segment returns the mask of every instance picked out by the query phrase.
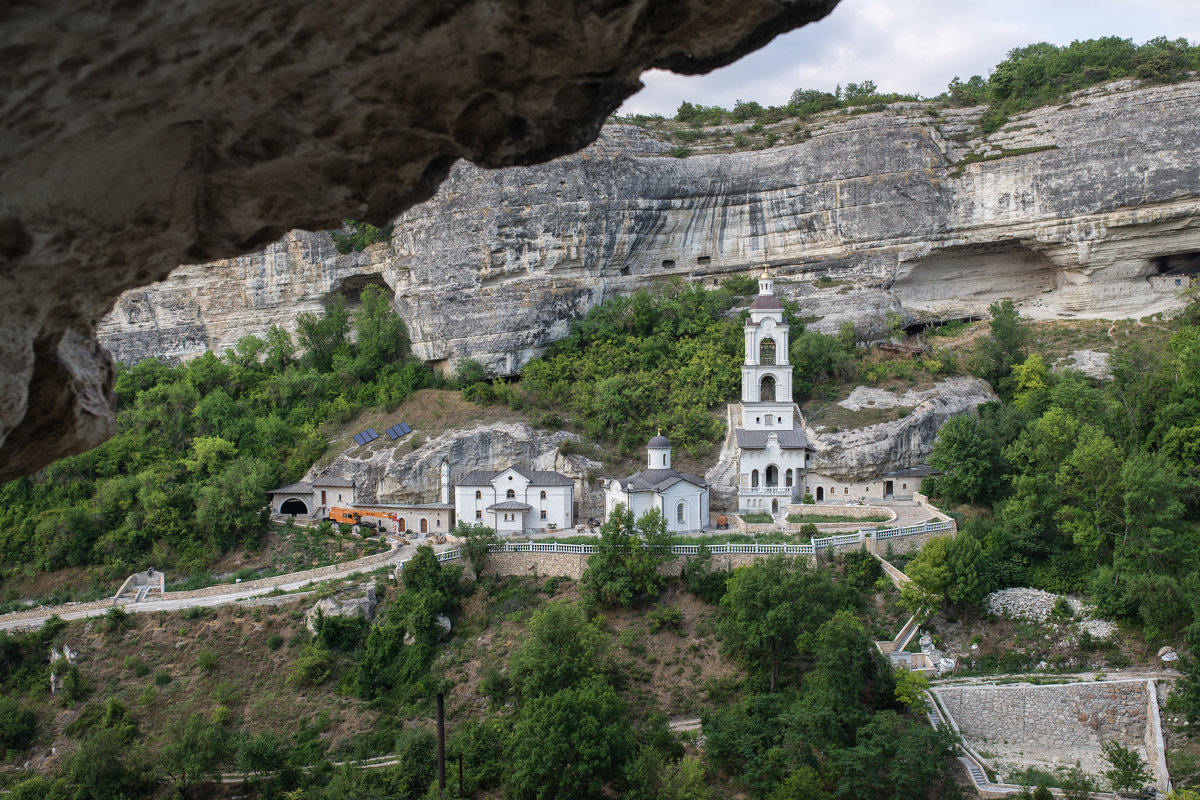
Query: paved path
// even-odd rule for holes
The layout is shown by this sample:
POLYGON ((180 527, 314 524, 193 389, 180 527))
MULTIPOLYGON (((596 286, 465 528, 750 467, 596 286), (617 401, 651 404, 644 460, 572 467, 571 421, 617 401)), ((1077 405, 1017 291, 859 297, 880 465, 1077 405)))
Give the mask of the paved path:
MULTIPOLYGON (((41 608, 39 614, 10 619, 0 616, 0 630, 20 630, 40 628, 50 616, 55 615, 67 620, 104 616, 110 608, 119 605, 127 612, 136 613, 159 611, 177 611, 195 607, 213 607, 246 601, 252 598, 260 598, 277 590, 293 592, 310 584, 349 577, 354 574, 373 571, 382 567, 393 567, 401 561, 411 558, 417 549, 415 543, 393 548, 387 559, 368 566, 350 562, 345 568, 328 573, 315 580, 303 572, 291 574, 302 577, 292 578, 286 574, 255 582, 269 581, 270 585, 239 589, 237 584, 224 584, 219 587, 225 589, 206 596, 179 598, 166 597, 162 599, 120 604, 111 600, 100 603, 70 604, 41 608), (83 604, 86 608, 74 608, 83 604)), ((279 602, 285 602, 301 595, 279 597, 279 602)), ((434 545, 435 550, 447 549, 454 545, 434 545)))

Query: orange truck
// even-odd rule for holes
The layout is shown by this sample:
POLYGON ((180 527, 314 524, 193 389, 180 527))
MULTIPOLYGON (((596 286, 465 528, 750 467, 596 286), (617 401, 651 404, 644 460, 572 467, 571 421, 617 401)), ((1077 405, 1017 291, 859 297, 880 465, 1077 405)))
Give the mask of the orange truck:
POLYGON ((330 510, 329 516, 325 519, 332 522, 371 527, 380 530, 385 530, 385 525, 381 519, 397 520, 397 515, 387 512, 362 511, 351 509, 335 507, 330 510))

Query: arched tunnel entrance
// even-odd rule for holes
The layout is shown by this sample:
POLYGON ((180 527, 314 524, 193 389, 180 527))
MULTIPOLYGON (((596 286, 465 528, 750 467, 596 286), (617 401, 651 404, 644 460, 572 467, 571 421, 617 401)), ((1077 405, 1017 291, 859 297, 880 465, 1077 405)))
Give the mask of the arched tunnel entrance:
POLYGON ((309 511, 305 503, 299 499, 291 498, 283 502, 280 508, 280 512, 285 515, 308 515, 309 511))

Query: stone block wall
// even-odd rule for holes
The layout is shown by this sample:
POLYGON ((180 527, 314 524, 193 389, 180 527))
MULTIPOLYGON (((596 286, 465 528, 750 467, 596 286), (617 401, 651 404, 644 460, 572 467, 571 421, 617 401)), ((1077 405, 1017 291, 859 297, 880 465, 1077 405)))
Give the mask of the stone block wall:
POLYGON ((967 744, 979 751, 993 751, 1012 757, 1016 753, 1023 755, 1026 762, 1074 764, 1075 759, 1096 764, 1102 743, 1115 740, 1123 746, 1137 750, 1149 763, 1154 764, 1154 752, 1147 749, 1148 710, 1149 696, 1146 682, 1130 680, 1045 686, 1023 684, 938 687, 933 690, 943 708, 954 721, 967 744))

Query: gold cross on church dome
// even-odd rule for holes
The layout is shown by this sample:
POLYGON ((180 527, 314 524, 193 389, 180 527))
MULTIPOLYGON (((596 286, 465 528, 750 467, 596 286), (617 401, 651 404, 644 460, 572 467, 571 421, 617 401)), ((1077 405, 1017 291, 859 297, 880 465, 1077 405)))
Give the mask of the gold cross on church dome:
POLYGON ((760 277, 762 279, 768 279, 770 278, 768 266, 764 265, 763 271, 760 277))

